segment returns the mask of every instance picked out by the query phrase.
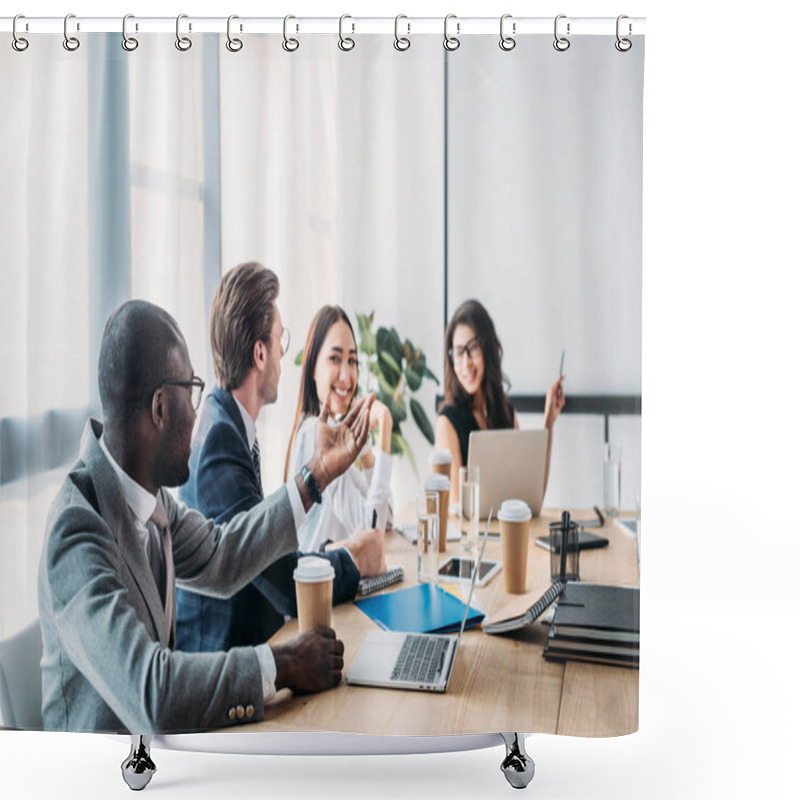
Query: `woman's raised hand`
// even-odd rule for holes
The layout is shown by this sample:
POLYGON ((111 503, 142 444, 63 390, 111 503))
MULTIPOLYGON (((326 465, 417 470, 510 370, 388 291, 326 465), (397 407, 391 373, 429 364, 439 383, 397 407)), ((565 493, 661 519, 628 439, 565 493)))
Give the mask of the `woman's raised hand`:
POLYGON ((551 429, 554 424, 557 417, 564 407, 565 403, 565 397, 562 384, 564 377, 562 374, 549 388, 546 395, 544 421, 544 427, 551 429))

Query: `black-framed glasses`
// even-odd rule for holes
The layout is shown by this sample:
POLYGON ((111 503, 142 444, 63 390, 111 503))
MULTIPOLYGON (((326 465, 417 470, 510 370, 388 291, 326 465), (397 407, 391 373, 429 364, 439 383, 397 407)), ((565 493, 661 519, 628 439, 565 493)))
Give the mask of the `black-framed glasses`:
POLYGON ((195 410, 198 410, 204 389, 206 383, 200 378, 195 376, 188 380, 174 379, 164 379, 154 388, 154 392, 159 388, 165 385, 175 385, 190 388, 191 392, 191 401, 195 410))
POLYGON ((453 363, 460 363, 466 355, 471 362, 476 358, 481 355, 482 351, 480 343, 477 338, 473 338, 464 347, 451 348, 449 351, 449 355, 453 363))

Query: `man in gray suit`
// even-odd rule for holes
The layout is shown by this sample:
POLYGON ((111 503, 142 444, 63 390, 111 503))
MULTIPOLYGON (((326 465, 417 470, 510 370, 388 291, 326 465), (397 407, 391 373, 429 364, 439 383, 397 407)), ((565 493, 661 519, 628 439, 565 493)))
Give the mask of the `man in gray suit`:
POLYGON ((39 606, 43 640, 42 676, 44 725, 47 730, 108 731, 142 734, 199 730, 262 719, 264 703, 283 687, 305 693, 333 687, 341 680, 343 646, 329 627, 303 633, 281 646, 240 647, 217 653, 185 653, 173 650, 175 615, 175 583, 222 597, 232 595, 275 560, 297 549, 296 528, 327 485, 349 467, 366 441, 371 395, 337 427, 321 425, 314 455, 299 475, 251 510, 220 526, 176 502, 162 487, 180 486, 188 479, 192 429, 204 383, 194 375, 185 340, 171 315, 145 301, 128 301, 106 323, 100 350, 99 386, 105 424, 89 419, 82 438, 80 458, 63 484, 49 514, 39 577, 39 606))

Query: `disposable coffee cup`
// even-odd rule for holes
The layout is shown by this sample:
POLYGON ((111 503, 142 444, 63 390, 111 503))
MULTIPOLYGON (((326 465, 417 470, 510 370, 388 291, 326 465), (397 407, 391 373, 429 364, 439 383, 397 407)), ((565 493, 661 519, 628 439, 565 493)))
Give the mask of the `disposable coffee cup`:
POLYGON ((451 473, 452 455, 448 449, 435 449, 430 458, 430 464, 432 472, 443 475, 449 478, 451 473))
POLYGON ((515 594, 526 592, 528 547, 530 524, 532 513, 527 504, 521 500, 507 500, 502 503, 498 516, 500 524, 500 531, 505 592, 515 594))
POLYGON ((333 567, 327 559, 311 556, 307 556, 299 558, 294 574, 298 613, 299 630, 303 631, 322 626, 331 627, 333 583, 335 572, 333 567))
POLYGON ((447 528, 449 507, 450 485, 450 479, 444 475, 436 473, 431 473, 426 480, 425 485, 425 491, 436 491, 439 495, 439 545, 438 549, 440 553, 446 552, 447 544, 447 528))

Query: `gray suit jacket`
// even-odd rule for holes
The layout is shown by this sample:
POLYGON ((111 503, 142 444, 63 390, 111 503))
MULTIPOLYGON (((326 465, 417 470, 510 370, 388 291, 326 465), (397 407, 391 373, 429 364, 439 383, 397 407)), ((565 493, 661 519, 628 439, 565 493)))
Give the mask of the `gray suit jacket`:
MULTIPOLYGON (((185 653, 168 649, 169 632, 158 590, 116 475, 98 443, 103 425, 89 419, 82 438, 80 458, 62 486, 50 511, 39 573, 39 606, 43 640, 42 683, 44 728, 50 730, 150 733, 200 730, 263 718, 262 676, 253 647, 241 647, 218 653, 185 653), (236 712, 240 705, 246 712, 241 719, 236 712)), ((221 597, 231 596, 277 559, 298 548, 291 506, 284 487, 251 510, 236 516, 223 527, 176 502, 166 490, 159 491, 171 528, 176 581, 191 589, 221 597)))

